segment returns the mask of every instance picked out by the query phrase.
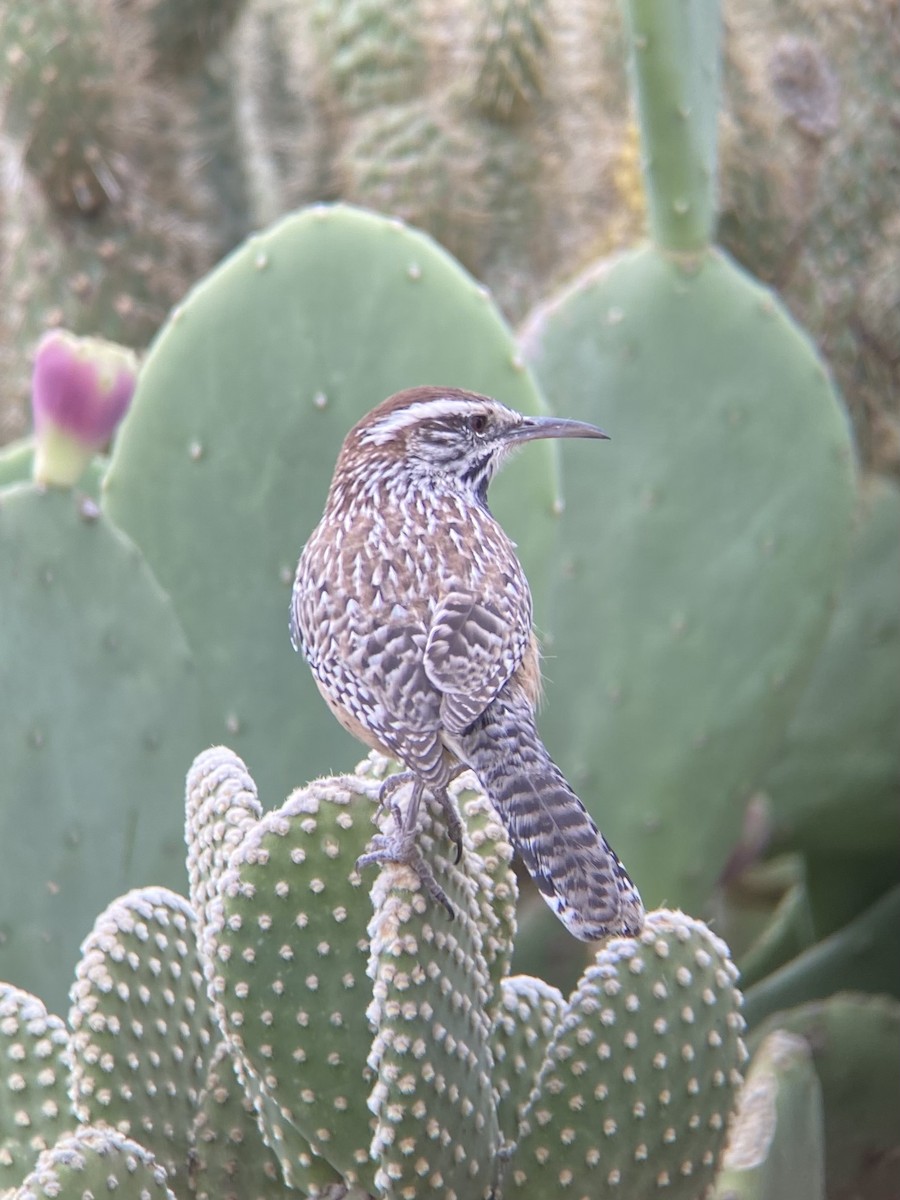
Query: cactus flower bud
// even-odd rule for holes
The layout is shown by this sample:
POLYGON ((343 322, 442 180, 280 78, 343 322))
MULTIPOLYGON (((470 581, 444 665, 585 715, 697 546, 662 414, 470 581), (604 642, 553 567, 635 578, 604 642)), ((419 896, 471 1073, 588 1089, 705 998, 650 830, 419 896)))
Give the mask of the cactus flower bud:
POLYGON ((32 380, 32 400, 36 445, 33 475, 36 482, 69 488, 76 483, 93 455, 106 444, 129 406, 135 387, 138 369, 137 357, 132 350, 97 338, 80 337, 61 330, 47 333, 38 344, 32 380))

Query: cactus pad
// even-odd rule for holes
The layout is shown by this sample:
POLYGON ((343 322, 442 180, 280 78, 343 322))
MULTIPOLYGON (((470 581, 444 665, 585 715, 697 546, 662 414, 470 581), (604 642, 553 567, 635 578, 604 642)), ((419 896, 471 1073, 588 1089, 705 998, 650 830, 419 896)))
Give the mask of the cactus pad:
MULTIPOLYGON (((481 867, 487 874, 487 886, 482 889, 482 899, 488 901, 482 929, 482 949, 490 976, 492 997, 487 1011, 492 1022, 498 1012, 501 1001, 499 988, 502 981, 509 974, 517 923, 516 909, 518 897, 518 886, 512 865, 513 851, 504 827, 486 797, 478 790, 474 790, 476 782, 474 775, 462 774, 450 785, 449 792, 459 805, 464 818, 466 832, 465 849, 481 858, 481 867)), ((469 872, 477 871, 473 862, 469 872)))
POLYGON ((822 364, 775 298, 721 256, 710 252, 692 273, 647 247, 587 273, 562 297, 536 313, 523 335, 526 353, 548 393, 566 397, 566 415, 597 422, 613 436, 601 467, 571 455, 566 461, 556 603, 549 626, 553 665, 541 727, 547 742, 651 906, 665 900, 693 911, 705 902, 736 838, 742 806, 755 776, 777 747, 827 626, 847 546, 854 495, 853 457, 845 417, 822 364))
POLYGON ((490 883, 481 856, 465 849, 460 867, 451 863, 442 814, 434 801, 426 798, 420 810, 418 844, 454 910, 454 919, 424 891, 416 874, 404 865, 386 864, 377 879, 372 896, 375 912, 369 927, 373 998, 367 1014, 376 1032, 367 1061, 374 1078, 368 1104, 376 1120, 370 1153, 379 1165, 374 1179, 378 1190, 409 1200, 429 1196, 453 1198, 487 1194, 492 1184, 493 1163, 502 1145, 493 1090, 490 1011, 493 987, 483 948, 483 933, 493 934, 498 923, 490 907, 490 883))
POLYGON ((262 816, 262 807, 257 797, 256 786, 244 763, 226 747, 214 747, 198 755, 191 767, 186 784, 186 822, 187 860, 191 903, 201 928, 206 924, 231 852, 247 831, 262 816))
POLYGON ((132 886, 155 882, 184 890, 183 809, 179 801, 184 773, 204 736, 199 721, 199 686, 185 640, 171 606, 135 546, 106 520, 95 504, 68 491, 19 484, 0 492, 0 618, 4 641, 0 687, 15 700, 0 728, 0 954, 0 977, 39 994, 52 1007, 63 1006, 80 946, 99 910, 132 886))
POLYGON ((645 929, 638 939, 613 938, 603 946, 567 1003, 522 1122, 518 1143, 506 1170, 504 1196, 541 1197, 566 1188, 573 1198, 650 1197, 663 1188, 667 1197, 693 1199, 712 1181, 741 1079, 740 1068, 746 1055, 741 1037, 740 993, 735 988, 736 971, 724 945, 704 924, 675 911, 648 912, 645 929))
POLYGON ((821 1089, 824 1112, 825 1175, 830 1196, 864 1196, 879 1200, 893 1200, 897 1193, 897 1164, 900 1159, 900 1132, 897 1120, 897 1063, 900 1059, 900 1002, 893 996, 845 992, 776 1013, 753 1031, 753 1042, 760 1047, 769 1033, 778 1031, 805 1039, 821 1089))
POLYGON ((289 1187, 283 1183, 279 1160, 264 1144, 252 1097, 238 1079, 230 1051, 224 1043, 220 1043, 212 1058, 204 1087, 199 1096, 192 1134, 193 1150, 190 1173, 192 1193, 199 1200, 267 1200, 288 1195, 289 1187))
POLYGON ((504 1141, 510 1147, 515 1144, 520 1126, 551 1039, 562 1018, 565 1008, 565 1000, 559 990, 536 977, 520 975, 506 978, 501 983, 492 1040, 495 1063, 494 1084, 497 1095, 498 1116, 504 1141))
MULTIPOLYGON (((578 1196, 645 1195, 664 1185, 675 1198, 692 1196, 710 1182, 725 1135, 743 1060, 741 1000, 727 948, 703 923, 669 910, 651 913, 640 939, 613 938, 602 947, 569 1001, 541 980, 508 976, 515 898, 509 841, 489 806, 464 774, 452 786, 466 818, 461 863, 453 863, 443 812, 426 793, 420 811, 419 846, 454 912, 452 918, 408 865, 386 862, 368 895, 354 864, 371 838, 374 805, 391 763, 373 752, 354 775, 320 780, 292 794, 279 809, 260 815, 255 787, 241 760, 222 747, 199 756, 188 779, 191 887, 202 902, 201 953, 219 1021, 264 1135, 291 1186, 319 1195, 338 1185, 409 1200, 419 1197, 544 1196, 562 1184, 578 1196)), ((378 818, 385 832, 394 815, 382 810, 378 818)))
POLYGON ((163 888, 147 888, 129 893, 113 903, 100 917, 86 940, 73 987, 70 1015, 72 1066, 71 1096, 78 1118, 88 1124, 102 1122, 140 1140, 164 1167, 171 1185, 183 1189, 192 1152, 191 1132, 201 1090, 205 1084, 215 1037, 197 949, 193 912, 185 899, 163 888))
POLYGON ((167 1185, 166 1172, 145 1148, 111 1128, 88 1126, 66 1136, 42 1153, 34 1170, 17 1190, 9 1194, 10 1200, 84 1200, 89 1197, 100 1197, 114 1192, 118 1200, 177 1200, 167 1185))
POLYGON ((864 481, 849 557, 828 634, 787 731, 780 752, 763 777, 762 786, 772 799, 774 820, 782 835, 806 849, 876 854, 900 842, 900 738, 900 621, 897 614, 897 597, 900 592, 900 489, 889 479, 872 477, 864 481))
MULTIPOLYGON (((369 1089, 366 1059, 371 1038, 365 1014, 370 995, 366 969, 368 945, 364 930, 371 911, 368 895, 354 867, 371 834, 371 818, 378 780, 364 779, 321 781, 294 793, 280 808, 262 815, 233 850, 218 881, 218 898, 208 911, 202 935, 203 952, 220 1022, 245 1071, 256 1079, 280 1111, 280 1121, 267 1129, 267 1139, 281 1158, 280 1144, 296 1129, 312 1148, 351 1182, 371 1180, 369 1115, 365 1101, 369 1089)), ((315 1159, 292 1165, 294 1173, 315 1168, 315 1159)), ((264 1121, 274 1111, 263 1109, 264 1121)))
POLYGON ((67 1092, 67 1062, 68 1035, 64 1022, 48 1012, 40 1000, 8 984, 0 984, 0 1057, 5 1073, 0 1079, 0 1192, 19 1183, 34 1165, 39 1153, 52 1145, 75 1122, 70 1113, 67 1092))
POLYGON ((119 192, 121 131, 117 128, 115 82, 106 41, 108 14, 89 5, 58 0, 49 0, 38 7, 23 3, 8 4, 0 44, 8 74, 4 118, 9 130, 23 138, 27 148, 25 159, 55 208, 93 214, 102 211, 119 192))
POLYGON ((718 1200, 824 1200, 825 1189, 823 1113, 821 1088, 812 1063, 809 1045, 803 1037, 776 1029, 765 1038, 753 1057, 741 1093, 713 1196, 718 1200))

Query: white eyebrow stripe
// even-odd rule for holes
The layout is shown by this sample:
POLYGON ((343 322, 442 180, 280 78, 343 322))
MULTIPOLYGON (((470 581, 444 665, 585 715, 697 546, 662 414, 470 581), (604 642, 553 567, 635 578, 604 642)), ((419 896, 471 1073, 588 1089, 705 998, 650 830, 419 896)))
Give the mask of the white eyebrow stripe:
MULTIPOLYGON (((475 400, 461 402, 459 398, 438 397, 427 401, 414 403, 408 407, 399 409, 389 413, 361 434, 361 441, 378 445, 382 445, 391 440, 395 434, 423 420, 433 419, 438 420, 459 416, 467 410, 478 411, 484 406, 475 400)), ((492 406, 501 407, 494 401, 492 406)))

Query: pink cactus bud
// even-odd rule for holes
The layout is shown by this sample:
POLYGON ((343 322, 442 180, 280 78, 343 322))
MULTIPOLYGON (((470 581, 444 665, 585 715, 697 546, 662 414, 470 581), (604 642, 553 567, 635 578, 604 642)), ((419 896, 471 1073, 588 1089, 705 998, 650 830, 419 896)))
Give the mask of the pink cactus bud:
POLYGON ((82 338, 64 331, 52 331, 43 337, 37 349, 32 382, 32 403, 37 446, 34 471, 35 481, 60 486, 73 486, 93 455, 106 444, 129 406, 135 388, 138 366, 136 355, 130 349, 96 338, 82 338))

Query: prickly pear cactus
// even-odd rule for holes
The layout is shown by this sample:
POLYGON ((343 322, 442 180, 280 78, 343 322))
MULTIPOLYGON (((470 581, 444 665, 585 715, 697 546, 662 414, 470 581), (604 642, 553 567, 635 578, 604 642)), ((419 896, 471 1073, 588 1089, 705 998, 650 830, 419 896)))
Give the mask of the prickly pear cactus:
POLYGON ((186 823, 187 861, 190 900, 202 929, 212 917, 222 876, 230 855, 249 828, 257 823, 263 811, 257 795, 255 783, 246 768, 233 754, 221 747, 215 747, 197 756, 188 774, 186 785, 186 823))
POLYGON ((18 698, 0 727, 0 759, 5 763, 0 786, 0 977, 41 995, 52 1008, 62 1009, 80 945, 99 910, 130 886, 155 882, 183 888, 182 809, 175 798, 186 766, 204 736, 200 689, 190 653, 176 617, 139 551, 87 498, 72 491, 19 484, 0 492, 0 621, 4 640, 0 678, 5 694, 18 698), (97 847, 103 845, 102 870, 97 866, 97 847))
POLYGON ((810 1047, 804 1038, 778 1029, 767 1036, 757 1050, 748 1071, 713 1194, 716 1200, 769 1200, 776 1197, 794 1197, 798 1200, 825 1200, 825 1186, 823 1113, 821 1088, 813 1066, 810 1047))
POLYGON ((548 395, 565 398, 565 413, 599 423, 613 436, 602 467, 567 461, 555 576, 559 583, 545 627, 553 664, 541 730, 651 905, 665 899, 694 911, 705 903, 737 837, 742 807, 756 775, 775 750, 823 638, 847 548, 854 493, 853 455, 845 416, 824 365, 774 296, 709 245, 713 222, 714 158, 710 121, 717 109, 715 4, 657 6, 652 0, 636 0, 627 6, 634 28, 632 51, 637 77, 654 244, 586 270, 562 295, 533 312, 522 333, 524 352, 548 395), (677 51, 692 30, 707 57, 677 51))
MULTIPOLYGON (((891 995, 875 995, 843 990, 826 998, 778 1012, 754 1030, 751 1046, 756 1060, 772 1032, 804 1039, 821 1090, 824 1112, 825 1177, 829 1196, 871 1196, 875 1200, 892 1200, 897 1190, 897 1163, 900 1152, 900 1138, 896 1118, 897 1073, 896 1064, 900 1055, 900 1000, 891 995)), ((788 1104, 787 1121, 793 1120, 788 1104)))
POLYGON ((900 459, 900 374, 893 348, 896 344, 900 263, 895 196, 900 174, 900 98, 896 77, 896 13, 884 6, 870 7, 862 0, 835 6, 804 0, 785 5, 776 0, 735 0, 729 5, 725 68, 730 104, 724 125, 721 241, 751 271, 775 285, 796 318, 809 330, 825 356, 851 410, 862 457, 869 466, 897 475, 900 459))
MULTIPOLYGON (((365 794, 333 781, 294 793, 281 808, 244 824, 243 836, 233 849, 196 857, 192 879, 199 880, 204 864, 208 900, 201 922, 201 945, 218 1020, 244 1072, 271 1102, 261 1112, 267 1139, 296 1186, 322 1186, 342 1175, 351 1182, 371 1182, 365 1060, 370 1040, 366 1018, 366 943, 361 934, 371 913, 368 897, 354 868, 369 836, 374 780, 365 794)), ((252 794, 245 766, 222 750, 207 753, 190 774, 189 806, 195 812, 188 831, 193 840, 227 837, 250 815, 244 797, 252 794)))
POLYGON ((278 809, 260 814, 254 784, 238 757, 221 747, 199 757, 188 779, 188 826, 194 894, 202 897, 200 944, 219 1024, 254 1094, 265 1136, 293 1185, 314 1193, 336 1182, 379 1196, 544 1196, 561 1185, 578 1187, 577 1195, 650 1194, 665 1181, 674 1197, 693 1197, 711 1180, 740 1081, 743 1021, 728 949, 701 923, 676 912, 653 912, 640 940, 613 939, 600 949, 569 1001, 540 980, 508 976, 515 891, 506 834, 464 776, 453 787, 469 821, 460 865, 456 865, 440 811, 426 802, 420 844, 454 910, 453 918, 424 891, 416 874, 404 866, 387 864, 368 889, 354 865, 372 833, 371 818, 388 763, 374 754, 351 776, 320 780, 295 793, 278 809))
POLYGON ((538 978, 525 975, 504 978, 494 995, 500 999, 496 1007, 493 1041, 494 1061, 494 1077, 501 1134, 508 1148, 514 1145, 554 1031, 559 1026, 566 1008, 565 998, 558 989, 538 978))
POLYGON ((226 1200, 269 1200, 295 1190, 311 1196, 540 1197, 562 1185, 579 1195, 648 1195, 664 1183, 676 1199, 697 1196, 711 1176, 740 1081, 743 1021, 728 950, 703 923, 664 909, 650 914, 640 939, 613 938, 600 948, 568 1000, 540 979, 509 975, 516 889, 506 834, 467 775, 453 782, 453 794, 469 820, 459 864, 440 807, 429 799, 422 814, 421 846, 453 911, 435 901, 409 867, 387 863, 367 887, 354 866, 370 837, 380 789, 392 764, 374 753, 350 776, 317 780, 265 814, 242 760, 220 746, 197 757, 188 778, 187 834, 195 905, 162 887, 133 890, 108 907, 85 942, 72 991, 69 1031, 28 994, 0 987, 0 1046, 5 1047, 0 1104, 12 1127, 0 1144, 0 1180, 19 1196, 85 1194, 99 1171, 129 1196, 131 1187, 226 1200))
POLYGON ((163 888, 151 887, 133 891, 115 901, 99 918, 84 944, 73 987, 68 1029, 33 997, 3 983, 0 991, 0 1188, 21 1186, 15 1195, 32 1195, 31 1186, 46 1188, 39 1195, 65 1194, 83 1174, 88 1181, 74 1195, 87 1195, 93 1173, 106 1163, 106 1178, 113 1180, 124 1163, 120 1187, 143 1166, 181 1198, 191 1195, 219 1200, 272 1200, 288 1191, 279 1161, 262 1140, 258 1112, 265 1100, 243 1080, 212 1016, 199 956, 193 910, 185 899, 163 888), (71 1167, 70 1182, 54 1182, 57 1167, 71 1167), (98 1142, 94 1129, 106 1131, 98 1142))
POLYGON ((87 1197, 104 1195, 112 1191, 123 1200, 176 1200, 176 1195, 168 1188, 166 1172, 145 1148, 117 1131, 105 1126, 88 1127, 73 1132, 42 1153, 35 1168, 20 1187, 9 1193, 10 1200, 42 1200, 46 1197, 54 1197, 58 1200, 83 1200, 87 1197))
POLYGON ((192 1131, 192 1151, 188 1165, 191 1193, 199 1200, 270 1200, 290 1191, 289 1184, 284 1181, 278 1159, 264 1142, 260 1133, 253 1093, 239 1077, 231 1054, 224 1042, 220 1042, 212 1057, 204 1086, 198 1097, 192 1131))
POLYGON ((491 1043, 493 988, 483 948, 483 934, 492 932, 489 878, 479 855, 465 860, 460 871, 453 863, 454 850, 447 840, 442 817, 430 809, 422 826, 421 847, 455 912, 452 920, 421 888, 417 877, 408 868, 389 864, 380 873, 371 894, 375 912, 369 924, 369 966, 373 996, 366 1014, 375 1033, 366 1062, 373 1076, 368 1105, 375 1117, 370 1151, 377 1164, 375 1184, 378 1191, 409 1196, 487 1194, 492 1187, 495 1161, 503 1146, 492 1078, 494 1059, 491 1043))
POLYGON ((726 1135, 745 1053, 740 1037, 743 1028, 736 974, 725 945, 703 924, 677 911, 648 912, 645 929, 638 939, 613 938, 599 952, 566 1005, 546 1053, 537 1082, 524 1112, 517 1144, 507 1166, 504 1196, 540 1197, 570 1187, 573 1195, 645 1197, 665 1188, 668 1196, 695 1197, 712 1181, 726 1135))
POLYGON ((762 778, 762 787, 772 799, 774 824, 783 840, 844 855, 849 849, 869 856, 896 845, 900 836, 900 812, 896 801, 900 787, 900 623, 897 618, 897 596, 900 591, 900 487, 889 479, 870 477, 863 481, 849 556, 827 637, 787 730, 779 752, 762 778))
POLYGON ((216 1041, 197 950, 193 911, 181 896, 162 888, 144 888, 120 897, 99 918, 84 944, 73 987, 69 1022, 71 1029, 71 1093, 76 1114, 85 1125, 104 1123, 139 1141, 165 1169, 168 1182, 176 1190, 184 1190, 192 1149, 194 1120, 216 1041))
POLYGON ((74 1124, 67 1095, 68 1069, 68 1033, 62 1020, 48 1012, 39 999, 8 984, 0 984, 0 1062, 5 1073, 0 1078, 0 1194, 19 1183, 34 1166, 39 1154, 47 1149, 74 1124))
POLYGON ((482 949, 492 985, 493 998, 488 1009, 493 1020, 497 1017, 501 1003, 500 985, 509 973, 517 923, 518 886, 512 865, 513 851, 499 819, 486 797, 479 790, 467 790, 465 784, 470 781, 468 776, 461 776, 449 788, 451 797, 457 801, 465 821, 468 847, 481 858, 481 866, 488 876, 485 894, 488 903, 482 906, 482 949))

